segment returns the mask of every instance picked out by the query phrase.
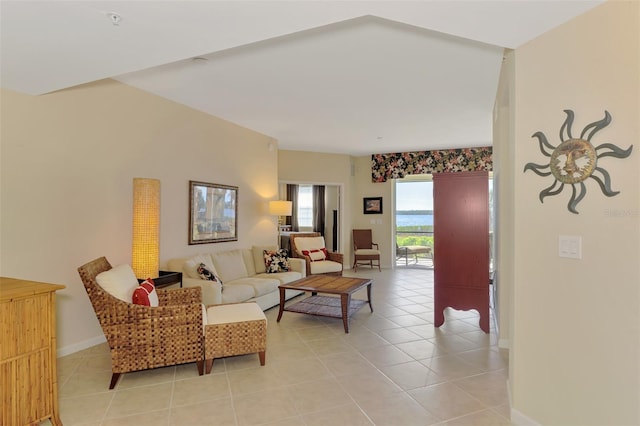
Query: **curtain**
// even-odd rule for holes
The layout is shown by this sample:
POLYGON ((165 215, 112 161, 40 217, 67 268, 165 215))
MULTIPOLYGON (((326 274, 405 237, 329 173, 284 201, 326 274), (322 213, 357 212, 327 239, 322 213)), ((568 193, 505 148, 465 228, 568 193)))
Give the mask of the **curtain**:
POLYGON ((384 182, 390 179, 398 179, 413 174, 419 174, 451 172, 492 170, 492 147, 487 147, 443 150, 435 151, 425 151, 379 154, 372 155, 372 182, 384 182))
POLYGON ((298 185, 294 184, 286 184, 286 200, 292 202, 292 214, 290 217, 286 217, 286 224, 291 226, 291 230, 295 232, 299 232, 299 226, 297 213, 298 207, 298 185))
POLYGON ((325 225, 325 187, 323 186, 314 185, 312 189, 313 193, 313 219, 312 224, 314 232, 320 232, 324 237, 325 225))

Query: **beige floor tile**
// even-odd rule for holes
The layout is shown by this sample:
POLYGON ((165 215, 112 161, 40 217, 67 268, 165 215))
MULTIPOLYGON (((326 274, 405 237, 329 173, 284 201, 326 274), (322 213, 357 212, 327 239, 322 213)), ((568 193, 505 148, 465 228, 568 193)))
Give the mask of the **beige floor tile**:
POLYGON ((305 423, 302 417, 303 416, 296 416, 290 418, 282 419, 262 424, 262 426, 298 426, 305 425, 305 423))
POLYGON ((344 340, 340 337, 333 337, 329 338, 306 341, 307 345, 311 348, 317 356, 320 356, 334 353, 349 352, 355 352, 355 349, 344 340))
POLYGON ((373 424, 356 404, 350 403, 352 404, 343 405, 338 407, 334 407, 313 413, 310 413, 303 416, 304 423, 299 423, 308 426, 346 425, 353 426, 370 426, 373 424))
POLYGON ((388 345, 377 347, 359 351, 362 355, 370 361, 375 366, 379 367, 403 363, 405 363, 413 360, 413 358, 393 345, 388 345))
POLYGON ((407 327, 423 325, 427 325, 428 322, 421 318, 417 316, 412 314, 408 314, 403 311, 402 314, 395 316, 387 316, 388 319, 402 327, 407 327))
POLYGON ((268 365, 276 371, 277 371, 279 379, 284 383, 289 385, 312 380, 316 380, 331 376, 330 372, 325 366, 323 362, 317 357, 311 357, 307 358, 294 359, 272 362, 268 365))
POLYGON ((439 348, 431 342, 424 340, 415 341, 397 344, 396 347, 403 351, 412 357, 416 360, 419 360, 436 356, 441 355, 446 352, 439 348))
POLYGON ((404 328, 395 328, 393 329, 381 330, 377 332, 382 338, 388 342, 393 344, 409 342, 419 340, 423 340, 422 337, 404 328))
POLYGON ((385 398, 398 392, 402 391, 400 387, 385 376, 379 372, 372 374, 358 374, 341 376, 336 378, 342 387, 357 403, 360 401, 375 399, 384 404, 385 398))
POLYGON ((408 390, 420 388, 430 385, 445 381, 434 372, 419 362, 417 360, 403 364, 398 364, 390 366, 382 367, 380 369, 383 373, 404 390, 408 390))
POLYGON ((459 387, 489 407, 498 406, 502 404, 508 399, 507 386, 507 377, 501 372, 490 372, 456 380, 451 383, 459 387))
POLYGON ((422 364, 428 367, 445 380, 452 380, 482 373, 484 371, 476 365, 469 364, 458 357, 454 355, 446 355, 444 356, 436 357, 419 360, 422 364))
POLYGON ((321 361, 330 372, 335 376, 340 376, 354 374, 361 374, 374 373, 377 369, 364 357, 360 353, 349 352, 347 353, 343 353, 331 354, 320 357, 321 361))
POLYGON ((231 392, 234 396, 251 393, 260 392, 265 392, 272 389, 284 386, 288 383, 280 374, 274 366, 274 362, 270 364, 256 368, 233 371, 227 373, 228 380, 231 392))
POLYGON ((444 422, 441 426, 508 426, 512 425, 509 419, 503 417, 491 410, 487 409, 444 422))
POLYGON ((299 383, 290 387, 291 393, 295 396, 293 400, 298 413, 303 414, 324 410, 332 407, 339 406, 351 401, 349 396, 340 386, 336 379, 331 378, 299 383))
POLYGON ((106 415, 106 419, 111 419, 149 412, 163 410, 170 406, 170 404, 173 388, 173 383, 169 382, 155 385, 125 389, 118 389, 115 394, 106 415))
POLYGON ((231 392, 229 383, 226 374, 211 374, 189 379, 175 381, 171 406, 175 407, 194 404, 211 400, 231 397, 231 392))
POLYGON ((171 383, 175 378, 175 366, 165 367, 127 373, 122 375, 116 387, 120 390, 143 386, 146 386, 163 383, 171 383))
POLYGON ((378 315, 373 315, 361 324, 366 328, 375 332, 376 331, 395 328, 400 327, 395 323, 388 319, 378 315))
POLYGON ((508 368, 508 351, 491 348, 492 349, 480 349, 459 353, 457 354, 460 358, 469 363, 477 366, 481 368, 485 371, 494 371, 508 368))
POLYGON ((66 426, 70 426, 93 422, 98 422, 102 420, 110 405, 114 394, 113 392, 103 392, 103 393, 79 396, 70 398, 59 398, 60 421, 66 426))
POLYGON ((297 329, 297 333, 303 341, 323 339, 331 338, 335 337, 334 331, 330 328, 323 324, 314 327, 310 327, 297 329))
POLYGON ((233 401, 239 426, 248 425, 255 425, 287 419, 298 415, 290 390, 281 388, 268 391, 242 395, 233 398, 233 401))
POLYGON ((409 392, 417 402, 430 412, 442 420, 447 420, 466 415, 486 408, 482 403, 451 383, 444 383, 430 386, 423 388, 410 391, 409 392))
POLYGON ((221 399, 181 406, 172 408, 170 418, 170 425, 173 426, 236 426, 236 418, 232 403, 230 398, 221 399))
POLYGON ((380 404, 378 400, 361 401, 359 404, 361 408, 376 426, 424 426, 437 423, 438 419, 405 393, 399 393, 388 396, 385 404, 380 404))
POLYGON ((228 372, 243 370, 248 369, 252 369, 260 367, 259 355, 256 353, 250 353, 252 354, 247 354, 227 357, 219 359, 214 359, 213 365, 215 369, 216 364, 224 363, 225 370, 228 372))
POLYGON ((345 333, 341 336, 343 340, 351 346, 359 350, 386 345, 389 343, 378 334, 364 327, 354 328, 350 328, 350 333, 345 333))
POLYGON ((453 354, 478 349, 478 345, 472 342, 457 335, 441 336, 443 335, 437 335, 433 338, 428 340, 433 343, 437 346, 442 349, 446 352, 453 354))
POLYGON ((395 270, 369 271, 365 268, 356 273, 345 271, 346 276, 370 277, 374 280, 373 303, 375 312, 371 313, 367 307, 359 310, 350 320, 350 333, 345 333, 340 319, 318 317, 287 312, 280 323, 276 322, 278 307, 265 311, 268 320, 266 367, 260 367, 257 354, 223 358, 214 361, 212 374, 199 377, 195 363, 125 374, 114 390, 108 390, 111 373, 109 349, 104 343, 58 359, 60 410, 64 426, 171 425, 242 425, 255 424, 275 426, 354 425, 426 425, 448 421, 452 424, 508 424, 510 412, 506 391, 508 352, 497 348, 497 338, 493 331, 487 335, 478 328, 478 314, 474 311, 445 310, 445 323, 440 329, 433 326, 433 270, 400 267, 395 270), (435 380, 445 382, 429 385, 435 380))
POLYGON ((67 379, 59 388, 59 395, 61 398, 77 396, 95 393, 103 393, 108 391, 112 373, 109 371, 100 370, 96 371, 88 371, 81 373, 76 372, 67 379))
POLYGON ((170 410, 168 409, 150 412, 106 420, 100 426, 129 426, 133 425, 140 426, 168 426, 170 423, 170 410))

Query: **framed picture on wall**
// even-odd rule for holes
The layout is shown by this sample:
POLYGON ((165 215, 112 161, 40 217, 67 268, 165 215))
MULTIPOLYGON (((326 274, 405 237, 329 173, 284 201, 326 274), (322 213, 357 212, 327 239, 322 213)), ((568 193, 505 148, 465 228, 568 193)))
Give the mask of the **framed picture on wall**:
POLYGON ((382 214, 383 210, 382 197, 364 197, 363 200, 363 214, 382 214))
POLYGON ((202 182, 190 181, 190 206, 189 229, 189 245, 233 241, 237 241, 238 237, 237 228, 237 220, 238 214, 237 207, 238 187, 202 182))

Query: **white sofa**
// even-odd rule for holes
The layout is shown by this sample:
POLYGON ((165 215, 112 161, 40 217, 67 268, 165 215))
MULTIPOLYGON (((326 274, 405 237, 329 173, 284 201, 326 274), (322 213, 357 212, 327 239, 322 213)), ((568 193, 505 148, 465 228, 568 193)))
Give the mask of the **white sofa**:
MULTIPOLYGON (((267 273, 263 254, 265 250, 275 250, 276 246, 254 246, 250 249, 239 249, 201 254, 188 258, 180 258, 170 259, 167 263, 167 270, 183 273, 182 287, 202 287, 203 305, 209 305, 245 302, 256 302, 263 311, 279 304, 279 285, 297 280, 306 276, 306 268, 304 259, 289 258, 290 268, 288 272, 267 273), (197 271, 199 264, 204 263, 223 283, 201 279, 197 271)), ((286 289, 286 296, 287 300, 304 292, 286 289)))

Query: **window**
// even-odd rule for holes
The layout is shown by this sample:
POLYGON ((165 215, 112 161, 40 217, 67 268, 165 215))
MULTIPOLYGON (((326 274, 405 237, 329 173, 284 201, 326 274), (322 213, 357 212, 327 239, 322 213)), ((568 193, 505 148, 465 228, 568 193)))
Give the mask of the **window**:
POLYGON ((298 190, 298 206, 297 211, 298 223, 300 227, 306 227, 311 228, 313 225, 313 192, 312 185, 299 185, 298 190))

